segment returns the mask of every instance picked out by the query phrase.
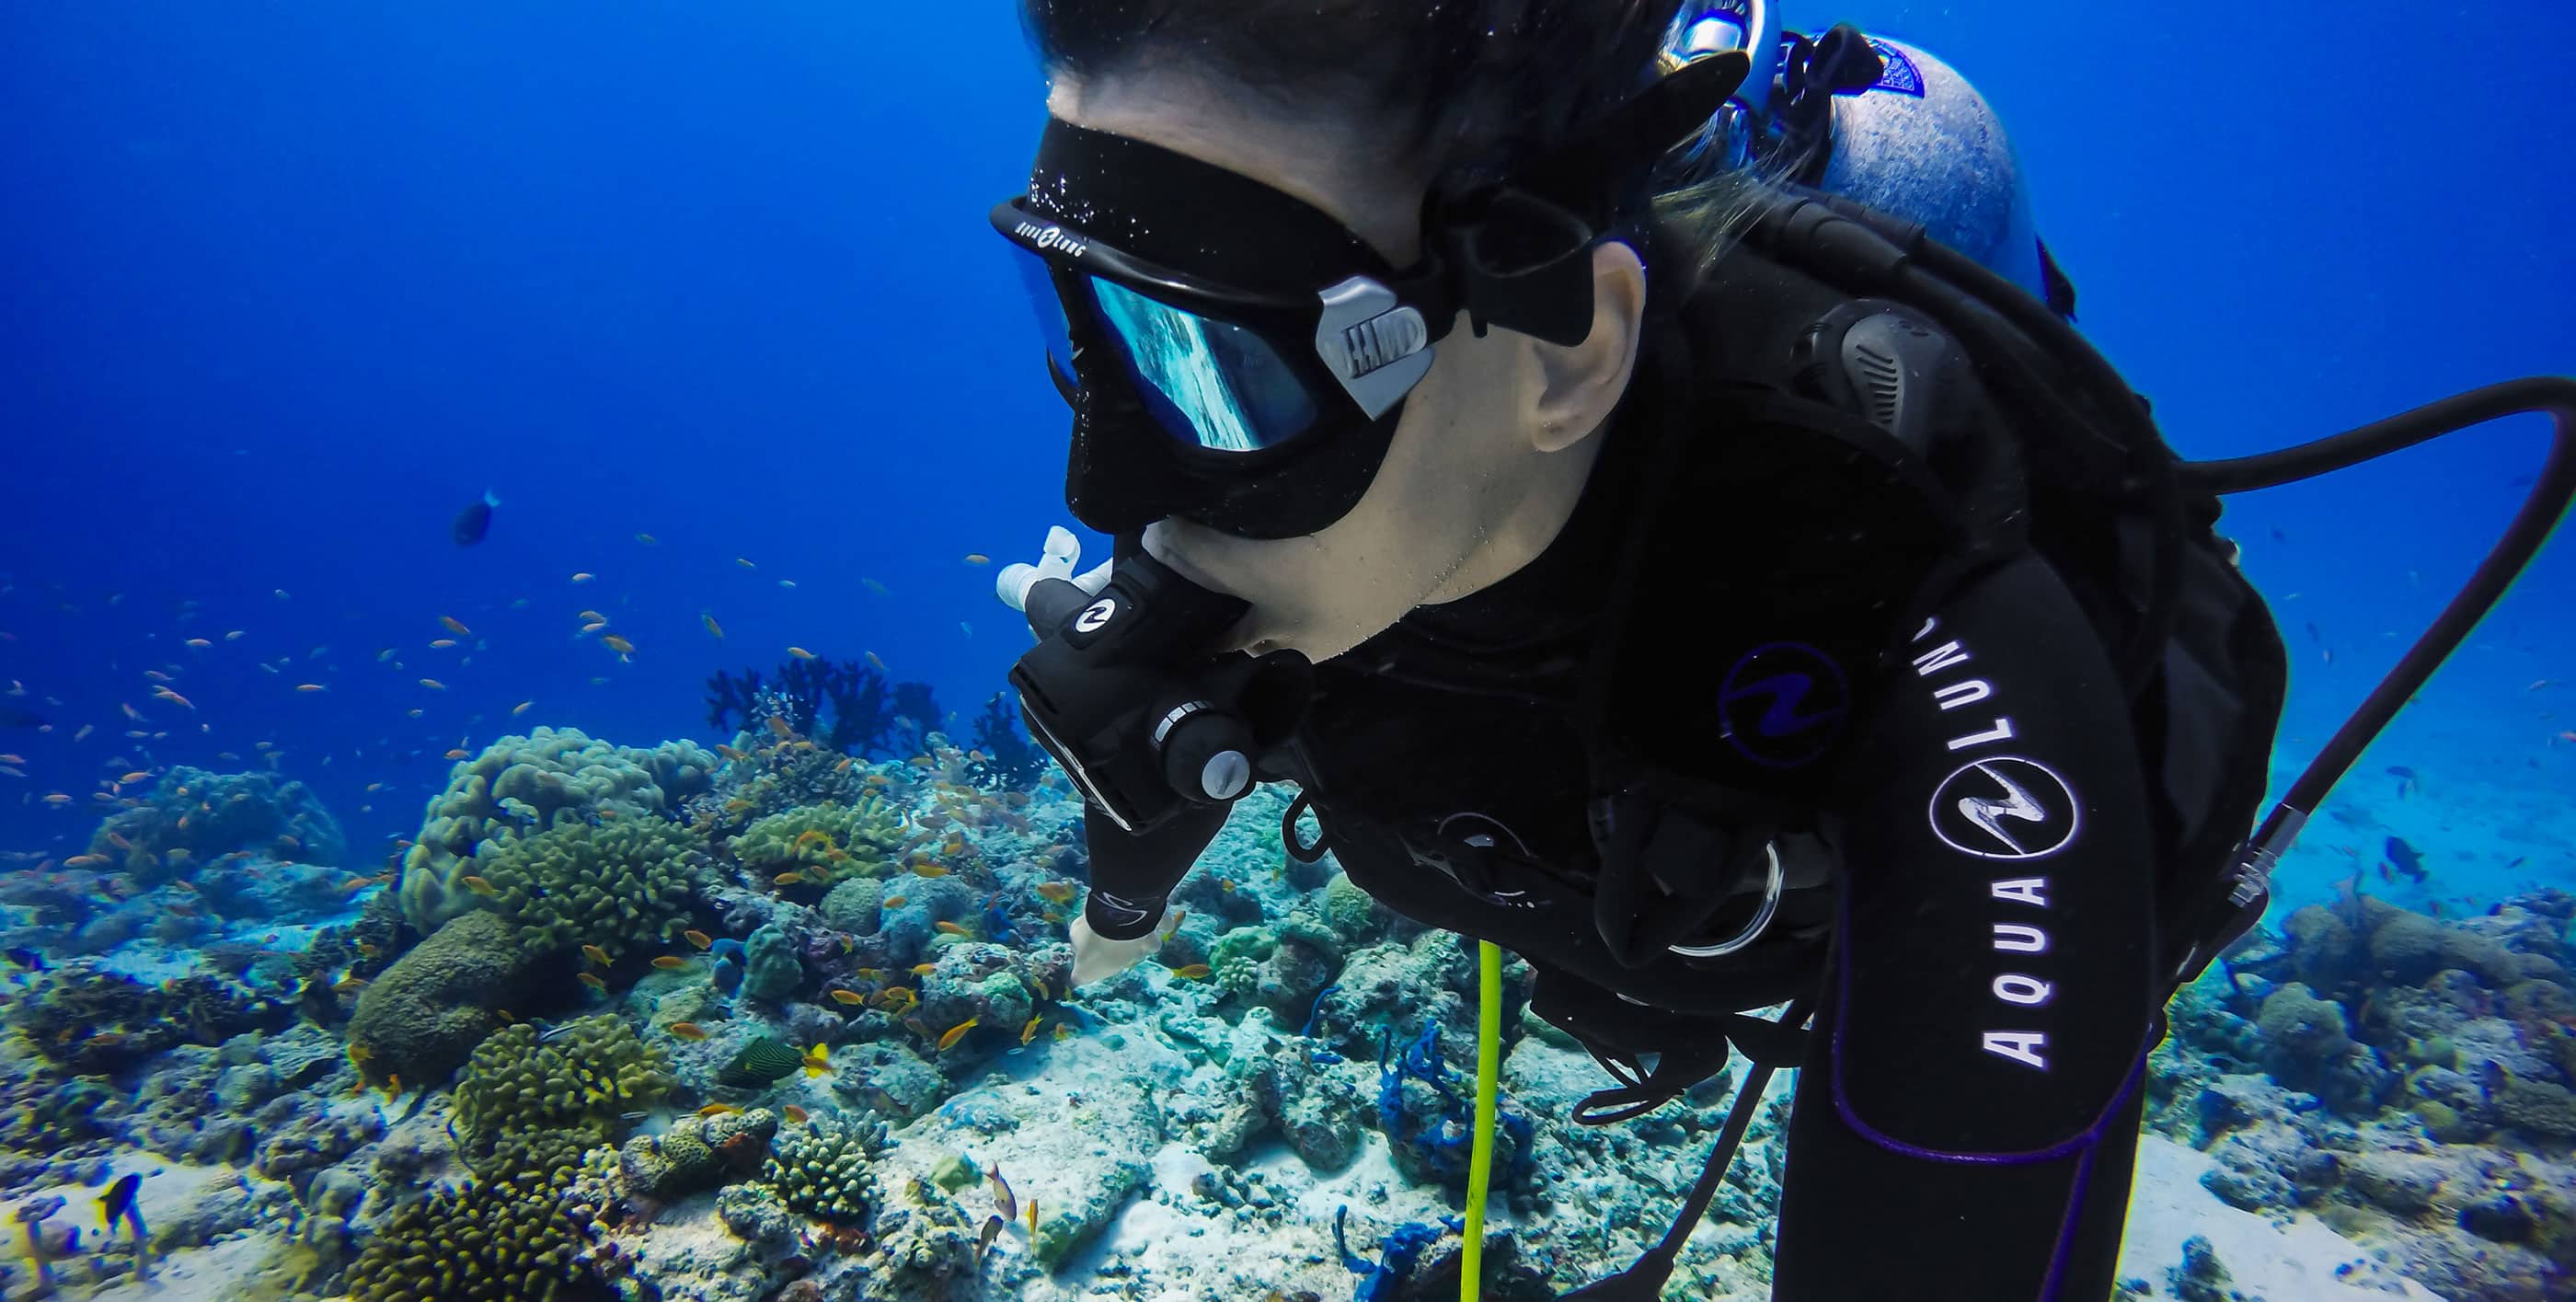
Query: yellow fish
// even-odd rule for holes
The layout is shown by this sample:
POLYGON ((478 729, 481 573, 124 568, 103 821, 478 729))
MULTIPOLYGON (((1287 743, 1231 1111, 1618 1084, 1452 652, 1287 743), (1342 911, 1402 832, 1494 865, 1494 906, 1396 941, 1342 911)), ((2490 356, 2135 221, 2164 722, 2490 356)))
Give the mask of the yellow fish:
POLYGON ((943 866, 921 860, 913 865, 913 870, 917 875, 927 878, 937 878, 947 876, 950 870, 943 866))
POLYGON ((1211 972, 1210 965, 1203 963, 1194 963, 1182 967, 1170 969, 1173 976, 1185 980, 1196 980, 1206 978, 1211 972))
POLYGON ((720 1102, 715 1102, 706 1105, 697 1111, 696 1115, 703 1117, 710 1117, 737 1113, 742 1110, 736 1105, 720 1102))
POLYGON ((1066 903, 1072 900, 1076 893, 1076 888, 1070 883, 1057 881, 1041 883, 1036 888, 1036 892, 1043 898, 1058 904, 1066 903))
POLYGON ((678 970, 688 967, 688 960, 676 956, 664 955, 658 956, 651 960, 651 965, 657 969, 666 970, 678 970))
POLYGON ((484 877, 470 875, 461 879, 463 885, 476 894, 487 897, 495 896, 499 893, 496 887, 484 877))
POLYGON ((857 992, 845 989, 835 988, 828 992, 832 999, 846 1006, 859 1005, 865 1003, 865 996, 857 992))
POLYGON ((936 1047, 938 1051, 945 1051, 951 1048, 980 1022, 980 1016, 974 1016, 951 1028, 940 1036, 936 1047))
POLYGON ((800 884, 806 880, 802 873, 793 870, 777 874, 773 878, 773 883, 782 886, 800 884))
POLYGON ((584 944, 581 948, 585 956, 598 965, 603 967, 612 966, 612 959, 602 947, 596 944, 584 944))
POLYGON ((808 1077, 819 1077, 829 1074, 831 1068, 828 1058, 828 1046, 818 1042, 814 1047, 802 1056, 802 1065, 808 1077))
POLYGON ((604 991, 606 987, 605 981, 595 973, 586 971, 577 974, 577 979, 584 984, 596 990, 604 991))
POLYGON ((470 629, 459 621, 451 617, 442 615, 439 622, 451 632, 461 637, 471 635, 470 629))
POLYGON ((903 907, 908 901, 908 897, 903 895, 897 895, 884 898, 881 903, 881 908, 887 909, 903 907))
POLYGON ((937 968, 935 963, 925 962, 914 966, 910 970, 913 974, 924 976, 933 974, 937 968))
POLYGON ((702 621, 707 629, 714 638, 722 640, 725 635, 720 625, 711 614, 702 613, 702 621))
POLYGON ((697 948, 703 951, 711 948, 712 940, 707 934, 696 930, 688 930, 683 933, 684 938, 697 948))
POLYGON ((1052 1033, 1055 1040, 1062 1042, 1072 1038, 1075 1033, 1069 1023, 1060 1021, 1056 1025, 1052 1033))
POLYGON ((1019 1043, 1024 1046, 1030 1043, 1034 1038, 1043 1019, 1042 1014, 1032 1017, 1024 1027, 1019 1039, 1019 1043))

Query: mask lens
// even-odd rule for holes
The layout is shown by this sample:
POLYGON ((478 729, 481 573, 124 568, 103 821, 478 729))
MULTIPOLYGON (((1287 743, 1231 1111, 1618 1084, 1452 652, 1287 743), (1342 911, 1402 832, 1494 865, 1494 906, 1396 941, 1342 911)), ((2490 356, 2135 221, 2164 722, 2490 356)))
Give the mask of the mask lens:
POLYGON ((1279 446, 1311 428, 1318 417, 1317 405, 1294 369, 1261 335, 1235 324, 1183 310, 1100 278, 1086 280, 1097 321, 1115 345, 1139 399, 1166 433, 1186 444, 1212 451, 1251 452, 1279 446))

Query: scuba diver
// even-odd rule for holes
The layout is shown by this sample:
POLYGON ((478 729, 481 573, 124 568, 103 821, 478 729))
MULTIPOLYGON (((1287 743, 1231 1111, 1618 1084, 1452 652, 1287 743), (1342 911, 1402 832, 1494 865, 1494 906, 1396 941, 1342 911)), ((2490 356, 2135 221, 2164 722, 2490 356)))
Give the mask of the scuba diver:
MULTIPOLYGON (((998 583, 1040 640, 1012 670, 1026 720, 1083 794, 1091 887, 1072 932, 1078 983, 1119 971, 1162 942, 1172 892, 1253 782, 1297 785, 1281 834, 1303 862, 1332 851, 1352 882, 1403 915, 1480 941, 1494 1039, 1500 947, 1528 964, 1530 1010, 1581 1041, 1617 1081, 1576 1108, 1586 1125, 1631 1119, 1748 1057, 1733 1112, 1669 1234, 1634 1267, 1568 1297, 1653 1299, 1721 1177, 1771 1069, 1800 1070, 1785 1146, 1772 1296, 2099 1299, 2111 1294, 2151 1051, 2167 999, 2262 917, 2271 867, 2327 788, 2530 560, 2576 488, 2569 381, 2519 380, 2285 452, 2210 464, 2177 460, 2138 397, 2072 327, 2075 291, 2041 244, 2000 126, 1962 77, 1923 51, 1848 28, 1785 34, 1767 2, 1023 0, 1051 97, 1027 192, 992 210, 1038 308, 1050 381, 1073 410, 1067 506, 1114 549, 1088 573, 1067 530, 998 583), (2214 527, 2220 493, 2292 481, 2522 410, 2556 415, 2558 444, 2497 552, 2256 829, 2287 674, 2274 622, 2214 527)), ((1472 1186, 1463 1284, 1474 1289, 1483 1188, 1472 1186)))

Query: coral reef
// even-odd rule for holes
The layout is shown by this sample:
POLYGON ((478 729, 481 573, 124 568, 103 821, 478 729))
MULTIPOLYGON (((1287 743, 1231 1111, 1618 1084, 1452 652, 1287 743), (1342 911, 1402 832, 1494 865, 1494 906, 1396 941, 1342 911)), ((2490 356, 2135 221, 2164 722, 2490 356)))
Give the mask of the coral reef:
POLYGON ((508 1172, 414 1202, 397 1211, 367 1244, 348 1273, 348 1292, 352 1302, 560 1302, 606 1295, 580 1267, 586 1237, 566 1209, 566 1199, 579 1172, 577 1163, 561 1162, 539 1169, 508 1172))
POLYGON ((40 1055, 76 1074, 106 1074, 124 1071, 167 1049, 185 1043, 214 1045, 242 1032, 283 1030, 295 1017, 295 1002, 283 993, 258 991, 216 976, 189 974, 153 987, 85 962, 40 975, 35 989, 8 1003, 8 1018, 40 1055))
POLYGON ((779 1132, 759 1175, 791 1209, 832 1224, 865 1227, 876 1193, 871 1164, 885 1145, 883 1125, 868 1126, 827 1116, 779 1132))
POLYGON ((562 1023, 542 1034, 532 1023, 518 1023, 496 1032, 475 1050, 455 1091, 453 1106, 461 1153, 479 1170, 540 1166, 520 1156, 520 1150, 556 1151, 569 1143, 574 1153, 612 1141, 627 1116, 657 1101, 673 1085, 660 1052, 644 1044, 630 1027, 612 1015, 597 1015, 562 1023))
POLYGON ((733 1180, 747 1178, 761 1165, 778 1128, 778 1116, 766 1108, 679 1118, 664 1134, 635 1136, 620 1147, 619 1168, 629 1190, 666 1202, 733 1180))
POLYGON ((755 821, 730 841, 730 850, 745 867, 764 880, 782 872, 797 871, 810 881, 827 882, 857 876, 874 877, 885 873, 903 846, 904 831, 898 814, 880 797, 869 795, 850 805, 800 806, 755 821))
POLYGON ((258 772, 224 774, 178 765, 162 775, 139 805, 107 817, 91 838, 88 852, 106 857, 147 885, 181 878, 222 855, 243 851, 281 860, 328 866, 340 864, 348 849, 339 825, 305 784, 258 772))
POLYGON ((498 1012, 529 988, 537 959, 519 947, 514 929, 495 913, 477 912, 456 920, 407 953, 359 993, 347 1033, 351 1057, 369 1081, 387 1081, 396 1074, 423 1085, 443 1082, 503 1021, 498 1012))
POLYGON ((538 727, 529 736, 506 736, 472 759, 456 763, 445 791, 430 800, 415 844, 406 854, 399 890, 405 918, 424 934, 474 907, 477 897, 461 880, 478 873, 475 858, 487 844, 506 843, 564 825, 607 819, 640 819, 675 812, 684 801, 710 788, 717 757, 691 744, 671 741, 653 750, 626 749, 588 738, 577 730, 538 727))
POLYGON ((688 923, 691 897, 703 873, 700 847, 694 834, 669 822, 622 820, 599 826, 573 823, 489 847, 473 861, 489 888, 488 905, 516 924, 519 944, 537 954, 594 945, 615 960, 633 949, 658 949, 677 939, 688 923))

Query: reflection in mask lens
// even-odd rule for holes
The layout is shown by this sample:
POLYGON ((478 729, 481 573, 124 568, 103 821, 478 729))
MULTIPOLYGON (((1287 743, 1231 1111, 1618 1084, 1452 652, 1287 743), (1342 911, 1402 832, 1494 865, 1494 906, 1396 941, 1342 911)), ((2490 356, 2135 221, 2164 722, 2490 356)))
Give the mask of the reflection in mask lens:
POLYGON ((1316 405, 1295 373, 1261 336, 1236 325, 1181 310, 1104 280, 1088 281, 1101 324, 1120 347, 1139 396, 1168 434, 1197 447, 1222 451, 1252 451, 1278 446, 1314 425, 1316 405))

